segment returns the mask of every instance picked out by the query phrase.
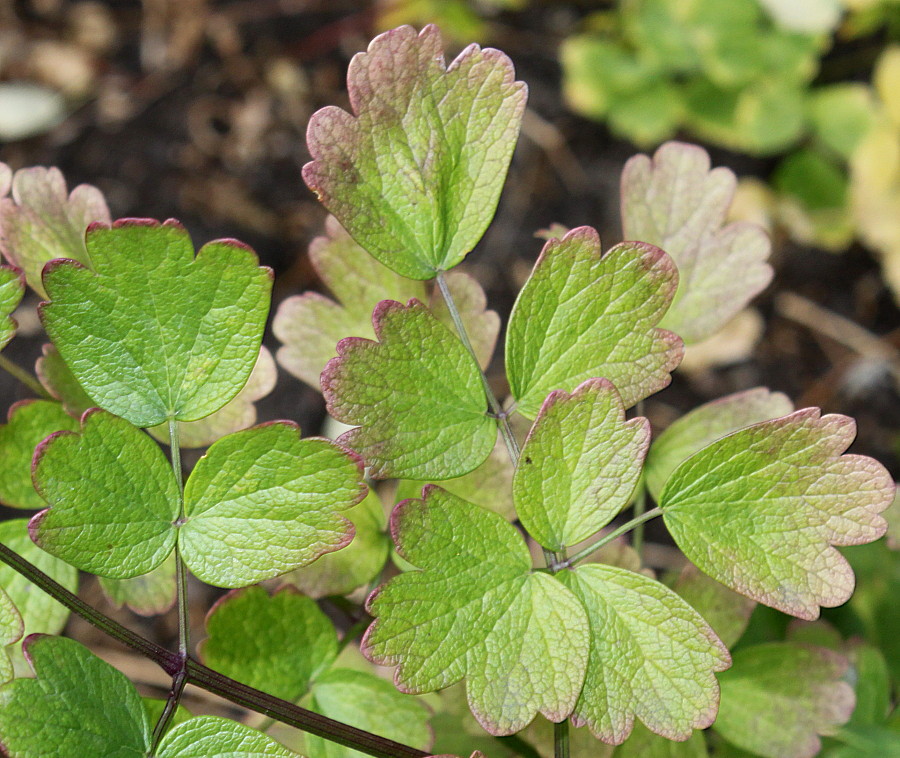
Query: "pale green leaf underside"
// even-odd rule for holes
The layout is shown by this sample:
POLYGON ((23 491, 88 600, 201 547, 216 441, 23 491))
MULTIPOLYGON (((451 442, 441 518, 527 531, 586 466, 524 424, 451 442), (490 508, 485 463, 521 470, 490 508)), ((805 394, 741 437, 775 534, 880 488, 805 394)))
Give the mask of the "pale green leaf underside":
POLYGON ((732 743, 755 754, 769 758, 810 758, 818 753, 821 747, 819 736, 836 733, 838 727, 849 719, 855 704, 853 688, 845 679, 848 663, 846 657, 825 648, 782 642, 752 646, 735 653, 733 668, 720 677, 722 694, 719 714, 714 729, 732 743))
MULTIPOLYGON (((35 633, 56 634, 63 630, 70 611, 45 593, 37 590, 30 581, 10 567, 3 564, 0 568, 0 583, 23 618, 25 626, 24 635, 35 633)), ((39 548, 29 537, 27 519, 12 519, 0 523, 0 542, 34 565, 44 573, 50 576, 71 592, 76 593, 78 586, 78 569, 39 548)))
MULTIPOLYGON (((310 708, 316 712, 341 722, 419 749, 425 749, 430 745, 432 737, 428 724, 429 712, 423 701, 397 691, 391 683, 376 675, 367 672, 344 669, 333 669, 318 677, 313 684, 310 708)), ((365 758, 365 754, 307 733, 305 740, 308 754, 314 758, 365 758)))
POLYGON ((126 606, 139 615, 150 616, 164 613, 174 605, 176 599, 175 556, 173 552, 160 565, 145 574, 126 579, 112 579, 105 577, 98 577, 101 588, 112 603, 118 606, 126 606))
POLYGON ((681 359, 682 341, 672 333, 654 328, 668 308, 679 278, 671 259, 659 249, 640 243, 621 243, 601 257, 600 240, 595 230, 584 226, 570 231, 562 240, 551 240, 546 244, 531 275, 519 295, 511 316, 506 344, 507 372, 519 414, 534 419, 547 393, 558 388, 569 392, 589 378, 606 378, 616 386, 627 408, 669 384, 671 372, 681 359))
POLYGON ((47 296, 40 278, 42 269, 51 259, 66 258, 89 264, 89 258, 85 245, 85 231, 92 222, 110 223, 110 215, 103 194, 91 185, 79 185, 68 194, 65 180, 58 168, 30 167, 16 172, 12 182, 12 197, 0 199, 0 251, 6 258, 24 271, 28 285, 43 297, 47 296))
POLYGON ((493 216, 519 130, 526 99, 526 85, 515 80, 511 61, 501 51, 470 45, 445 69, 439 30, 430 24, 419 35, 408 25, 375 37, 365 53, 355 55, 348 70, 348 88, 353 114, 332 106, 317 111, 309 121, 307 141, 313 160, 303 168, 304 181, 348 231, 371 254, 394 271, 414 279, 429 279, 459 263, 480 239, 493 216))
POLYGON ((297 754, 285 748, 270 737, 245 725, 229 719, 211 716, 198 716, 174 727, 165 735, 156 752, 157 758, 300 758, 297 754))
POLYGON ((386 521, 381 501, 374 490, 370 490, 362 502, 341 514, 352 522, 355 530, 353 541, 345 548, 323 555, 310 564, 282 576, 280 581, 298 589, 306 595, 316 598, 334 595, 346 595, 375 579, 388 560, 391 542, 385 531, 386 521))
POLYGON ((330 414, 343 423, 360 426, 342 436, 340 441, 362 454, 374 478, 449 479, 468 473, 482 463, 493 449, 497 434, 495 422, 487 415, 487 405, 478 366, 458 338, 443 325, 419 302, 413 299, 406 305, 391 301, 380 302, 373 317, 378 342, 352 338, 340 342, 337 357, 328 364, 322 375, 322 385, 330 414))
POLYGON ((315 238, 309 246, 310 261, 323 282, 336 298, 336 302, 317 293, 309 292, 287 298, 280 305, 273 321, 273 333, 284 344, 277 352, 277 361, 292 374, 317 390, 321 388, 319 378, 327 362, 337 354, 336 345, 343 338, 352 336, 370 339, 375 337, 372 322, 372 311, 381 300, 389 299, 404 302, 414 297, 424 301, 425 289, 423 284, 398 275, 374 258, 352 239, 333 216, 326 218, 326 235, 315 238))
POLYGON ((744 595, 801 618, 816 619, 820 605, 830 607, 842 604, 852 593, 855 578, 847 562, 832 545, 854 545, 872 541, 884 533, 887 525, 879 513, 888 507, 894 495, 894 485, 887 471, 874 459, 853 455, 840 456, 855 436, 855 424, 847 417, 832 415, 821 417, 818 408, 808 408, 775 420, 759 423, 714 442, 681 464, 671 476, 661 496, 665 522, 680 549, 705 573, 744 595))
POLYGON ((654 440, 649 452, 645 469, 645 480, 650 493, 657 502, 667 480, 679 465, 704 447, 718 439, 747 426, 789 414, 794 408, 790 400, 783 394, 760 387, 732 394, 700 406, 675 421, 654 440))
POLYGON ((715 719, 719 688, 713 673, 726 669, 730 662, 728 651, 705 621, 682 599, 663 585, 645 576, 612 566, 589 564, 557 575, 584 604, 591 627, 591 650, 584 686, 572 715, 575 726, 587 725, 598 738, 610 744, 620 744, 630 734, 636 717, 652 731, 669 739, 686 739, 693 730, 707 727, 715 719))
POLYGON ((679 270, 678 292, 661 325, 677 334, 690 344, 706 338, 719 329, 769 283, 773 272, 767 261, 771 246, 766 233, 755 225, 741 222, 723 226, 736 184, 733 172, 724 168, 710 169, 709 156, 702 148, 670 141, 658 149, 652 160, 642 154, 628 160, 622 176, 622 216, 624 237, 659 246, 673 258, 679 270))
POLYGON ((206 244, 195 257, 189 235, 174 221, 164 223, 127 221, 88 230, 87 241, 91 269, 72 262, 57 262, 43 275, 50 302, 42 306, 42 318, 48 333, 80 385, 97 404, 141 427, 153 426, 167 420, 194 421, 213 413, 234 397, 245 384, 256 361, 269 304, 272 272, 259 266, 255 254, 239 243, 225 239, 206 244))
POLYGON ((39 636, 29 638, 26 644, 27 655, 37 678, 16 679, 0 688, 0 742, 9 753, 17 758, 46 758, 50 756, 103 756, 107 758, 145 758, 150 746, 147 717, 137 691, 124 675, 94 655, 77 641, 61 637, 39 636))
POLYGON ((739 640, 746 628, 756 604, 753 600, 735 592, 713 579, 700 572, 694 565, 688 564, 682 571, 672 588, 680 596, 706 620, 725 645, 730 648, 739 640))
POLYGON ((522 449, 513 484, 516 512, 530 535, 548 550, 559 551, 586 539, 607 524, 628 504, 638 482, 650 437, 649 422, 642 418, 626 421, 622 401, 612 384, 603 379, 592 379, 583 383, 570 395, 562 391, 553 392, 548 396, 522 449))
POLYGON ((345 547, 353 537, 353 525, 339 513, 358 503, 366 494, 360 459, 338 445, 325 439, 301 439, 299 427, 289 422, 273 422, 235 433, 216 442, 198 462, 184 488, 186 523, 180 528, 179 539, 184 560, 193 573, 203 581, 222 587, 243 587, 308 564, 321 555, 345 547))
POLYGON ((0 502, 11 507, 36 510, 45 507, 46 503, 35 490, 32 478, 32 460, 35 449, 40 442, 55 432, 63 430, 74 431, 79 429, 79 422, 67 414, 59 403, 44 400, 18 402, 10 408, 8 424, 0 426, 0 458, 3 462, 0 472, 0 502))
POLYGON ((337 636, 333 625, 313 600, 287 588, 271 596, 264 588, 256 586, 232 592, 216 603, 206 620, 207 638, 201 643, 200 652, 205 663, 225 675, 286 700, 296 701, 305 694, 312 680, 329 666, 337 655, 337 636))
POLYGON ((401 690, 420 694, 445 687, 465 678, 469 706, 480 723, 492 734, 511 734, 523 728, 539 712, 558 722, 569 714, 581 688, 587 656, 587 621, 579 601, 554 578, 544 573, 532 574, 530 557, 519 532, 500 516, 466 502, 438 488, 427 488, 423 500, 410 500, 397 507, 392 516, 392 530, 401 556, 419 569, 394 578, 369 600, 369 611, 377 618, 364 637, 363 650, 370 660, 383 665, 398 665, 394 680, 401 690))
POLYGON ((22 275, 19 271, 7 266, 0 266, 0 351, 6 346, 15 334, 17 327, 16 321, 10 317, 21 301, 24 294, 24 283, 22 275))
POLYGON ((111 578, 122 579, 144 574, 159 565, 174 548, 176 539, 175 521, 179 512, 180 493, 165 455, 151 438, 124 420, 104 411, 96 410, 83 416, 81 433, 62 432, 50 438, 36 451, 34 471, 35 484, 41 496, 50 506, 32 519, 29 528, 35 542, 45 550, 86 571, 111 578))

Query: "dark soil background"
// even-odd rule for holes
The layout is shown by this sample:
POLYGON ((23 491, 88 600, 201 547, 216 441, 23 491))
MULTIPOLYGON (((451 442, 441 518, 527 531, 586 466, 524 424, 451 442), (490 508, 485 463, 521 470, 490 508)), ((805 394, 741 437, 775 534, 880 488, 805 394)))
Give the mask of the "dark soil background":
MULTIPOLYGON (((308 159, 304 136, 309 114, 325 104, 347 105, 344 77, 348 61, 376 33, 377 10, 372 3, 343 0, 154 0, 104 3, 0 0, 0 73, 3 78, 29 78, 69 89, 71 115, 46 135, 0 146, 0 159, 14 167, 52 164, 61 168, 71 187, 84 181, 102 189, 115 217, 177 217, 187 226, 197 246, 216 237, 235 237, 249 243, 277 275, 273 311, 284 297, 320 286, 304 252, 310 240, 322 231, 325 212, 301 181, 300 168, 308 159), (50 64, 34 55, 38 45, 50 59, 50 64)), ((814 405, 858 418, 859 437, 852 450, 876 457, 900 476, 898 378, 900 374, 900 317, 873 256, 858 245, 842 256, 799 247, 778 236, 774 241, 775 282, 755 303, 766 321, 762 338, 750 358, 726 367, 677 374, 671 387, 648 401, 645 409, 658 429, 702 401, 761 384, 787 393, 798 406, 814 405), (810 326, 785 316, 777 298, 785 293, 799 294, 810 309, 810 326), (846 328, 840 341, 827 336, 832 323, 843 326, 846 318, 870 334, 871 341, 846 328)), ((491 44, 509 54, 530 90, 529 113, 494 224, 464 265, 487 289, 491 305, 505 317, 541 245, 534 232, 553 223, 597 226, 607 247, 619 241, 618 182, 623 163, 638 149, 612 137, 604 126, 572 115, 562 101, 557 46, 598 3, 534 1, 522 11, 502 13, 490 19, 491 44)), ((277 391, 259 404, 260 419, 289 418, 299 421, 307 433, 316 433, 325 413, 320 395, 281 370, 277 391)), ((833 49, 825 65, 826 74, 852 61, 851 75, 865 80, 882 43, 876 38, 833 49)), ((38 324, 23 320, 23 332, 5 352, 22 366, 33 366, 43 340, 38 324)), ((741 176, 767 177, 774 163, 711 148, 714 165, 729 165, 741 176)), ((3 375, 0 390, 7 405, 28 395, 27 390, 3 375)), ((499 391, 504 385, 500 352, 491 373, 499 391)))

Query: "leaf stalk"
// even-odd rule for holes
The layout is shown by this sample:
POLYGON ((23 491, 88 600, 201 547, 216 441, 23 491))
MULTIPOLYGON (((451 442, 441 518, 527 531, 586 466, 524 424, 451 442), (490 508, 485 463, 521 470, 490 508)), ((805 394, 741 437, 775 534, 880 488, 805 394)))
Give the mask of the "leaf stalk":
POLYGON ((49 393, 40 383, 36 378, 4 355, 0 354, 0 367, 43 399, 53 399, 49 393))

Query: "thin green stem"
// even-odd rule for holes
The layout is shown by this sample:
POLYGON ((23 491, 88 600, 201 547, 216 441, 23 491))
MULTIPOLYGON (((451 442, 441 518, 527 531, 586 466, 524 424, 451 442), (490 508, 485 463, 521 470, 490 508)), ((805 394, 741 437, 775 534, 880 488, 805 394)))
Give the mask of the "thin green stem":
POLYGON ((190 658, 184 658, 140 636, 86 604, 76 596, 32 564, 4 545, 0 543, 0 561, 8 565, 74 613, 105 633, 154 662, 173 678, 183 674, 186 684, 192 684, 222 697, 231 702, 323 738, 379 758, 428 758, 429 753, 378 736, 315 713, 226 677, 190 658))
POLYGON ((568 719, 558 723, 554 723, 554 758, 569 758, 569 728, 568 719))
POLYGON ((663 511, 659 506, 628 521, 569 558, 565 562, 567 567, 572 566, 586 558, 599 548, 634 529, 639 525, 656 517, 662 515, 663 511))
MULTIPOLYGON (((190 631, 187 586, 187 573, 178 542, 176 540, 175 551, 177 604, 179 625, 179 652, 183 657, 187 657, 190 647, 190 631)), ((179 510, 178 525, 183 524, 185 517, 183 489, 183 481, 178 422, 173 418, 169 418, 168 424, 171 464, 176 481, 179 498, 179 510)))
POLYGON ((187 681, 186 675, 184 671, 179 671, 173 678, 173 684, 162 713, 159 718, 154 728, 151 740, 151 748, 149 754, 150 758, 155 758, 155 754, 159 744, 163 737, 171 720, 175 713, 185 686, 187 681))
POLYGON ((44 399, 53 399, 47 391, 36 378, 1 353, 0 354, 0 367, 34 392, 40 397, 44 399))

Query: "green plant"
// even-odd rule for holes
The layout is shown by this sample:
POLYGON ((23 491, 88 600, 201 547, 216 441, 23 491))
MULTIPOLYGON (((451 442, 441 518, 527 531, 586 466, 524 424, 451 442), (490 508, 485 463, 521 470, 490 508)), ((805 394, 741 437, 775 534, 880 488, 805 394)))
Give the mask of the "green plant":
MULTIPOLYGON (((59 633, 66 616, 35 587, 160 666, 173 678, 168 700, 143 703, 125 677, 69 638, 30 635, 23 645, 37 679, 15 678, 0 687, 0 744, 14 757, 102 755, 163 757, 337 755, 426 756, 427 707, 411 696, 452 687, 435 701, 435 750, 505 754, 567 756, 572 744, 617 755, 705 755, 704 729, 721 713, 714 736, 761 755, 808 755, 854 711, 848 658, 812 636, 744 646, 731 657, 756 601, 809 621, 852 595, 853 572, 834 546, 868 543, 883 535, 895 485, 873 459, 843 454, 855 434, 852 419, 793 408, 785 396, 759 389, 724 398, 684 416, 651 444, 648 421, 625 412, 668 384, 687 340, 708 337, 769 282, 768 241, 749 224, 722 225, 736 179, 697 148, 673 142, 628 164, 623 181, 623 219, 628 241, 602 254, 596 231, 585 226, 548 241, 509 318, 505 350, 511 401, 501 403, 485 373, 500 326, 475 280, 450 271, 476 246, 493 215, 517 137, 527 93, 503 53, 471 46, 445 68, 438 30, 403 27, 379 37, 350 64, 351 113, 328 107, 312 117, 305 180, 336 218, 312 248, 313 260, 340 303, 311 293, 287 300, 274 319, 281 363, 306 382, 320 380, 332 416, 355 427, 337 441, 303 439, 288 421, 254 426, 253 401, 269 386, 272 367, 260 349, 271 281, 250 250, 230 239, 207 244, 197 254, 179 224, 126 220, 107 225, 105 203, 88 187, 67 196, 58 171, 0 169, 2 251, 25 272, 5 267, 0 285, 8 340, 26 281, 48 297, 40 313, 51 340, 34 377, 1 361, 44 398, 16 405, 0 435, 0 498, 10 506, 43 510, 0 526, 0 618, 4 644, 15 645, 25 632, 59 633), (77 568, 100 576, 109 596, 151 615, 177 601, 179 650, 170 652, 107 618, 73 595, 77 568), (316 596, 342 596, 381 582, 390 553, 378 494, 363 481, 363 460, 373 478, 397 478, 403 499, 389 518, 397 570, 365 603, 370 617, 344 598, 333 605, 351 611, 343 639, 310 596, 251 586, 278 576, 316 596), (187 714, 178 706, 186 684, 194 684, 307 733, 262 733, 237 722, 187 714), (641 569, 642 524, 660 516, 693 566, 666 584, 641 569), (200 663, 193 657, 187 610, 187 570, 206 583, 233 590, 210 611, 200 663), (396 689, 353 662, 354 641, 366 629, 360 648, 370 661, 396 666, 396 689), (779 697, 792 712, 781 730, 755 732, 753 721, 784 718, 769 705, 779 697), (209 449, 182 482, 181 441, 209 449), (544 555, 535 565, 524 531, 544 555), (168 444, 170 461, 143 429, 168 444), (523 443, 515 424, 531 425, 523 443), (772 672, 798 671, 786 682, 772 672)), ((868 670, 880 677, 878 661, 866 651, 868 670)))

